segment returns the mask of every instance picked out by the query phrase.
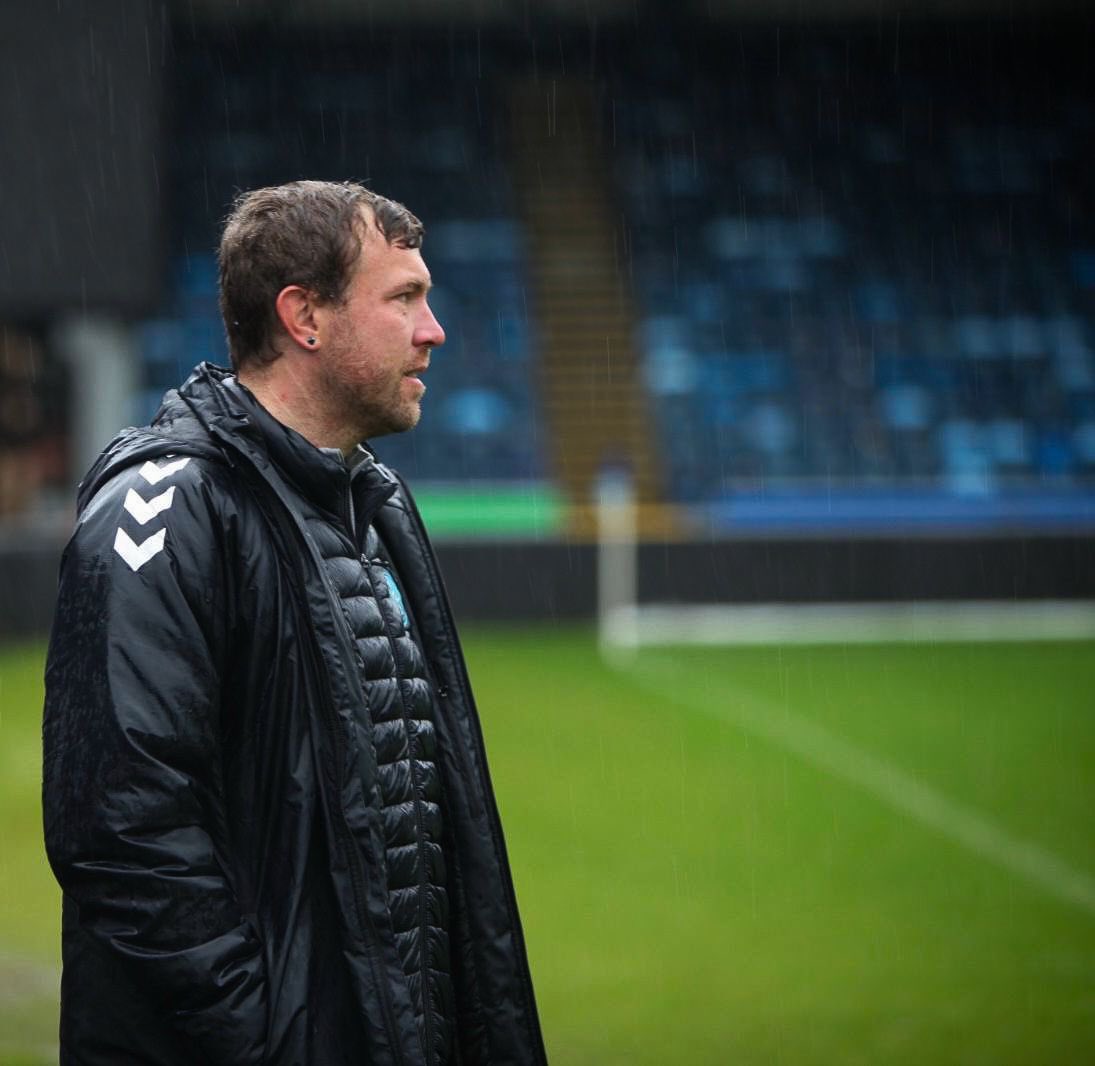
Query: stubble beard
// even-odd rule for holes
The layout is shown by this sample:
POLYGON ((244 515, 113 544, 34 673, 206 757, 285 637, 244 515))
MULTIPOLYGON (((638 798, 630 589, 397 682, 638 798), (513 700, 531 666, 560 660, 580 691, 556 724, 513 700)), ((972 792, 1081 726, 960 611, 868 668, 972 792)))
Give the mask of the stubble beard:
POLYGON ((329 359, 324 379, 324 389, 329 408, 338 422, 351 430, 360 441, 407 431, 416 426, 421 416, 421 407, 419 398, 407 399, 403 394, 405 378, 401 375, 394 380, 381 375, 362 375, 351 351, 344 349, 340 357, 329 359))

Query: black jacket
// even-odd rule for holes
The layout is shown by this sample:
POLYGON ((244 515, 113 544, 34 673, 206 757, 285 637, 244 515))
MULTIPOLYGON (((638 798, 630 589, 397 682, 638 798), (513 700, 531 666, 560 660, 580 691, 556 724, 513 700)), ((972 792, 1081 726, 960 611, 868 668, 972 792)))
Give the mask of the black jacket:
MULTIPOLYGON (((353 636, 294 487, 271 456, 263 435, 219 369, 204 364, 165 404, 149 429, 126 431, 108 447, 81 487, 79 525, 65 552, 46 676, 43 795, 47 852, 64 893, 61 1060, 78 1064, 420 1063, 424 1054, 393 929, 386 888, 383 813, 368 797, 369 752, 355 738, 355 714, 364 696, 353 636)), ((372 465, 371 521, 397 569, 436 693, 437 766, 444 798, 450 949, 458 1063, 545 1062, 519 920, 474 702, 437 564, 410 495, 398 476, 372 465)))

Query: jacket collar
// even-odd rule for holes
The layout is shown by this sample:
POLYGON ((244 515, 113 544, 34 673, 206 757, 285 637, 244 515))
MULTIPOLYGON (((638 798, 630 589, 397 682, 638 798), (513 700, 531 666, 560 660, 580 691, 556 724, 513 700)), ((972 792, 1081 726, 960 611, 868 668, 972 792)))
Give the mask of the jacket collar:
POLYGON ((251 392, 231 375, 222 384, 231 403, 246 415, 251 434, 271 461, 298 492, 326 511, 338 514, 342 511, 349 487, 350 473, 338 453, 318 448, 297 432, 278 421, 266 410, 251 392))
MULTIPOLYGON (((212 436, 230 445, 259 468, 272 464, 296 492, 330 515, 343 516, 352 493, 355 526, 363 526, 396 490, 396 485, 375 462, 367 445, 359 445, 360 458, 349 466, 336 450, 318 448, 301 435, 273 417, 231 371, 203 362, 178 391, 177 398, 212 436)), ((155 425, 172 423, 174 404, 169 393, 155 425)))

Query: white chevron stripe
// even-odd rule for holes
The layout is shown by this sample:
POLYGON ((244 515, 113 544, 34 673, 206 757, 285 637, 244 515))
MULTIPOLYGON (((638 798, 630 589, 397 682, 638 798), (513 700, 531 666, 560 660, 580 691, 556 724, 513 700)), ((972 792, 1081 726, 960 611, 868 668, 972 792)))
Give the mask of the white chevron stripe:
POLYGON ((144 525, 158 514, 170 508, 173 502, 175 486, 171 486, 164 492, 150 500, 146 501, 132 489, 128 490, 124 505, 125 510, 136 519, 139 524, 144 525))
POLYGON ((150 484, 155 485, 167 477, 186 466, 190 462, 190 457, 184 457, 167 463, 162 466, 158 466, 150 461, 146 462, 140 469, 140 473, 150 484))
POLYGON ((139 545, 135 543, 123 529, 118 528, 113 548, 135 572, 156 555, 164 548, 166 533, 166 528, 158 530, 139 545))

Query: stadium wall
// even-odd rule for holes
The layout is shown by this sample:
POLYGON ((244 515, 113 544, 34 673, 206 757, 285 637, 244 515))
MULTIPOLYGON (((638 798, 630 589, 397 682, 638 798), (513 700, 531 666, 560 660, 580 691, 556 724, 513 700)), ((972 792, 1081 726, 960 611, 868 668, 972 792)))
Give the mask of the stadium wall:
MULTIPOLYGON (((646 543, 639 547, 639 600, 706 604, 888 602, 969 600, 1095 599, 1095 537, 1088 535, 995 537, 878 537, 851 539, 755 539, 689 543, 646 543)), ((468 621, 592 620, 596 610, 596 544, 509 540, 505 541, 442 541, 436 546, 457 618, 468 621)), ((60 546, 10 545, 0 549, 0 639, 39 637, 49 632, 60 546)))

